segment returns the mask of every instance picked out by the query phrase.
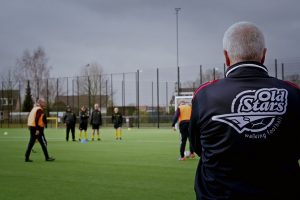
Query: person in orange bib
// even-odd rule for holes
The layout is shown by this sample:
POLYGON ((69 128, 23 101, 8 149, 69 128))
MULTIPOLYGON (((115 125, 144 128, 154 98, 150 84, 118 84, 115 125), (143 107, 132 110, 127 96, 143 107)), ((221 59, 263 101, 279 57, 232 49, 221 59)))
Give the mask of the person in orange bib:
POLYGON ((178 121, 181 137, 180 152, 180 156, 179 160, 184 161, 182 160, 186 160, 186 158, 185 153, 184 155, 187 139, 189 139, 189 143, 190 143, 189 147, 190 151, 190 156, 191 158, 195 158, 193 147, 191 146, 189 134, 189 125, 191 113, 191 109, 192 110, 190 105, 184 102, 181 102, 176 111, 173 117, 173 121, 172 126, 175 132, 175 125, 178 121))
POLYGON ((49 156, 47 149, 47 143, 44 136, 44 128, 46 124, 45 125, 44 114, 44 110, 46 107, 46 101, 42 98, 40 98, 37 102, 36 104, 31 111, 28 117, 28 125, 30 132, 30 138, 25 155, 25 162, 31 162, 33 161, 29 159, 31 151, 34 145, 36 140, 38 140, 41 146, 44 153, 45 159, 47 161, 54 161, 55 159, 49 156))

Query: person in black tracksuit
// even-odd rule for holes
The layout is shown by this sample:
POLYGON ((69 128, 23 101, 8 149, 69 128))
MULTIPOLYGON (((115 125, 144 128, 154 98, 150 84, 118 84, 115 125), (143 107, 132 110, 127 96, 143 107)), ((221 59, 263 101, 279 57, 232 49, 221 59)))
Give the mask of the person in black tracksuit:
POLYGON ((84 106, 82 106, 80 111, 79 120, 79 128, 80 132, 79 141, 81 141, 82 137, 82 131, 84 131, 85 137, 86 142, 88 139, 87 132, 88 122, 89 116, 87 110, 88 109, 84 106))
POLYGON ((98 104, 95 104, 94 107, 94 109, 91 115, 90 122, 90 123, 92 126, 93 131, 92 134, 92 141, 94 141, 95 131, 97 132, 97 140, 99 141, 101 140, 100 135, 100 130, 99 132, 100 127, 102 124, 102 117, 100 109, 98 104))
POLYGON ((65 123, 66 127, 66 141, 69 141, 69 134, 71 130, 72 136, 72 140, 75 141, 76 141, 75 136, 75 130, 76 118, 76 114, 72 111, 70 106, 67 106, 66 112, 63 117, 63 123, 65 123))
POLYGON ((118 107, 114 108, 114 111, 112 115, 112 123, 114 124, 115 134, 116 140, 122 140, 122 131, 123 117, 121 113, 120 113, 118 108, 116 108, 118 107))
POLYGON ((299 87, 291 83, 269 76, 267 68, 263 64, 266 51, 264 44, 263 34, 253 23, 242 22, 233 25, 225 33, 223 41, 225 58, 228 66, 225 78, 209 82, 200 86, 195 92, 192 104, 192 113, 190 123, 191 140, 196 153, 201 157, 196 174, 195 185, 196 198, 200 200, 213 199, 247 200, 268 199, 299 199, 300 170, 298 161, 300 157, 300 122, 300 91, 299 87))

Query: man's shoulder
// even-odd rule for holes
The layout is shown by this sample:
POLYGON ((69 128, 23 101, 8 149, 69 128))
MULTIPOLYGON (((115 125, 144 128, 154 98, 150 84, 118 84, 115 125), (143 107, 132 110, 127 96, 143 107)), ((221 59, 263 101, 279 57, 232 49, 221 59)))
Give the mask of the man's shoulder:
POLYGON ((289 81, 283 81, 284 83, 291 87, 295 89, 300 90, 300 87, 297 85, 289 81))
POLYGON ((197 94, 206 89, 210 87, 211 86, 212 86, 221 80, 222 79, 217 79, 215 80, 209 81, 199 86, 195 91, 193 96, 195 97, 197 94))

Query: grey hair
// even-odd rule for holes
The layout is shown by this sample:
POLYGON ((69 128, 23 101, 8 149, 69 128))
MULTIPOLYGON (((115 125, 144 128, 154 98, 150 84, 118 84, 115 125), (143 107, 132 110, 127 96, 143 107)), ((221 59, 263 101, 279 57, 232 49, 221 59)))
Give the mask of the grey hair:
POLYGON ((36 104, 37 103, 38 104, 45 103, 46 102, 45 98, 41 97, 37 100, 36 104))
POLYGON ((223 49, 227 51, 230 59, 236 61, 260 61, 262 57, 265 46, 265 41, 264 36, 261 30, 254 24, 250 22, 238 22, 229 27, 224 34, 223 41, 223 49))

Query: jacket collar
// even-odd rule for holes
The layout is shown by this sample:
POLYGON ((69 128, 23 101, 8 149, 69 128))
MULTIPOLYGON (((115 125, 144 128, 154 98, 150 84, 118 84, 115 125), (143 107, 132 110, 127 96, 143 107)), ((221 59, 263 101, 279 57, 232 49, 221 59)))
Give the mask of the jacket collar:
POLYGON ((264 75, 268 75, 268 71, 266 67, 263 65, 257 62, 252 61, 249 61, 245 62, 240 62, 233 65, 228 68, 226 72, 226 77, 231 76, 229 75, 234 74, 238 71, 240 71, 240 69, 251 68, 255 69, 261 72, 262 72, 262 70, 264 75))

